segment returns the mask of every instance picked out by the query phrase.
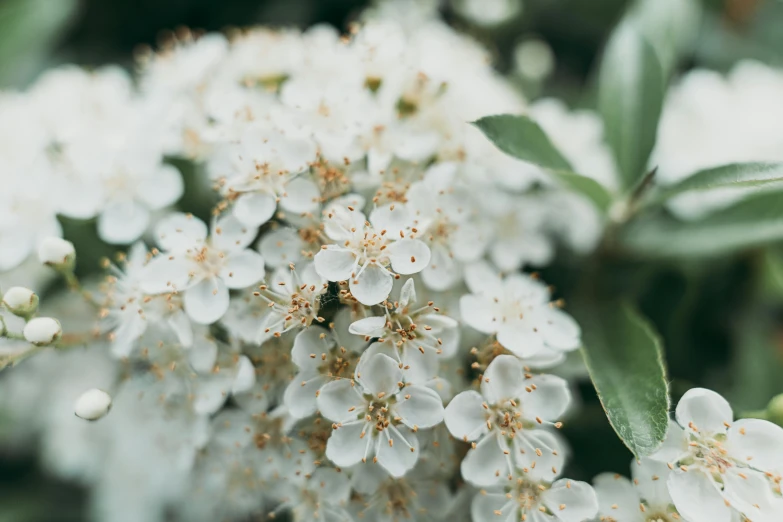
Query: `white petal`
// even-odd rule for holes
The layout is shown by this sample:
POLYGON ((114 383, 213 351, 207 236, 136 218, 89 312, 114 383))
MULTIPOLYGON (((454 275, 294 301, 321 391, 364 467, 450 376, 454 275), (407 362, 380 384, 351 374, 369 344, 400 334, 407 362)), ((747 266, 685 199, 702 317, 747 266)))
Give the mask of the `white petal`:
POLYGON ((446 291, 460 281, 462 275, 460 266, 449 254, 448 250, 437 244, 432 246, 430 264, 421 273, 424 284, 429 288, 436 291, 446 291))
POLYGON ((486 424, 488 415, 483 407, 484 400, 480 393, 473 390, 469 390, 460 393, 451 400, 445 410, 444 418, 446 426, 453 436, 457 439, 471 441, 476 440, 488 431, 486 424))
POLYGON ((509 466, 506 456, 499 445, 499 438, 491 434, 479 441, 474 449, 469 450, 461 464, 461 472, 464 479, 474 485, 480 487, 485 487, 501 483, 506 480, 509 472, 509 466))
POLYGON ((360 462, 364 456, 367 442, 369 442, 370 437, 361 438, 362 431, 365 426, 361 423, 344 425, 333 430, 327 442, 326 449, 326 455, 332 462, 338 466, 351 466, 360 462))
POLYGON ((591 486, 584 482, 567 479, 560 479, 541 495, 543 504, 560 520, 564 522, 582 522, 592 518, 597 514, 598 504, 595 492, 591 486))
POLYGON ((475 329, 483 333, 495 333, 500 323, 496 319, 498 316, 498 306, 489 296, 475 295, 463 295, 460 299, 460 314, 463 322, 475 329))
POLYGON ((181 174, 177 168, 168 164, 163 164, 159 166, 155 175, 148 178, 141 184, 138 190, 138 195, 149 208, 153 210, 157 210, 176 203, 182 195, 184 190, 184 185, 181 174))
POLYGON ((495 270, 487 262, 478 262, 469 264, 465 268, 465 281, 472 294, 478 294, 493 297, 497 297, 504 294, 503 281, 495 270))
POLYGON ((175 213, 160 221, 155 229, 155 233, 157 241, 161 248, 166 251, 178 252, 186 250, 204 242, 208 234, 207 226, 200 219, 180 213, 175 213))
POLYGON ((192 265, 183 255, 177 254, 170 256, 166 254, 161 254, 151 260, 144 268, 140 276, 142 290, 146 293, 155 294, 172 292, 185 290, 190 283, 189 273, 192 265))
POLYGON ((349 327, 349 332, 353 334, 368 337, 381 337, 385 331, 386 319, 384 316, 378 316, 376 317, 367 317, 354 322, 349 327))
POLYGON ((239 289, 246 288, 257 283, 263 279, 265 275, 264 260, 261 255, 249 249, 245 249, 228 255, 224 265, 220 272, 220 276, 223 280, 228 288, 233 289, 239 289))
POLYGON ((313 474, 308 486, 330 504, 335 505, 339 505, 346 504, 350 498, 351 490, 351 486, 348 474, 340 472, 333 468, 319 467, 313 474))
POLYGON ((405 234, 411 223, 411 216, 406 205, 398 203, 391 203, 382 205, 376 208, 370 213, 369 220, 375 229, 379 231, 386 230, 387 237, 399 237, 401 232, 405 234))
POLYGON ((271 231, 264 235, 259 243, 258 247, 261 254, 268 265, 274 268, 288 266, 291 262, 296 263, 302 256, 302 252, 305 247, 304 243, 295 229, 286 227, 282 227, 271 231))
POLYGON ((685 393, 678 404, 676 410, 676 420, 687 431, 695 429, 707 433, 724 433, 727 425, 733 421, 733 413, 730 405, 722 396, 710 390, 702 388, 694 388, 685 393))
POLYGON ((688 436, 684 430, 675 421, 670 419, 668 426, 667 435, 662 446, 654 453, 649 458, 661 462, 674 464, 688 453, 688 436))
POLYGON ((211 239, 212 245, 218 249, 230 252, 236 252, 245 249, 254 239, 257 233, 257 228, 244 224, 231 214, 227 214, 214 221, 212 229, 213 231, 211 239))
POLYGON ((370 174, 374 176, 379 176, 383 174, 390 164, 393 158, 393 153, 379 150, 378 148, 373 148, 368 151, 367 156, 367 168, 370 174))
POLYGON ((678 470, 670 474, 667 482, 670 495, 675 506, 682 517, 690 522, 732 522, 732 510, 725 503, 720 493, 710 479, 703 473, 694 469, 684 472, 678 470))
MULTIPOLYGON (((520 519, 519 510, 519 506, 515 499, 509 499, 502 492, 490 492, 480 491, 475 495, 471 504, 471 518, 472 522, 518 522, 520 519)), ((525 522, 536 522, 529 515, 525 522)))
POLYGON ((258 227, 269 221, 273 216, 277 208, 276 197, 266 193, 245 193, 238 198, 232 210, 233 214, 240 222, 249 227, 258 227))
POLYGON ((283 209, 289 212, 299 215, 317 210, 320 202, 321 195, 317 185, 311 180, 303 176, 294 179, 287 184, 285 194, 281 198, 280 204, 283 209))
POLYGON ((400 292, 399 306, 403 308, 417 301, 416 295, 415 284, 413 278, 409 278, 404 284, 400 292))
POLYGON ((202 374, 207 374, 215 368, 218 352, 218 347, 216 343, 202 335, 195 339, 192 347, 188 352, 188 360, 195 371, 202 374))
POLYGON ((513 320, 503 323, 498 327, 497 339, 500 344, 520 358, 535 357, 541 353, 545 348, 543 336, 540 331, 536 331, 527 320, 513 320))
POLYGON ((423 353, 413 343, 409 342, 404 345, 401 360, 404 370, 405 382, 412 384, 425 384, 429 381, 437 376, 439 370, 440 356, 432 349, 424 349, 423 353))
POLYGON ((108 205, 98 217, 98 233, 101 239, 111 244, 128 244, 139 238, 145 231, 149 223, 149 211, 134 201, 126 201, 108 205))
POLYGON ((395 242, 389 247, 389 255, 392 267, 395 272, 404 275, 414 274, 422 271, 430 263, 430 249, 424 242, 417 239, 409 239, 405 238, 395 242))
POLYGON ((765 420, 755 419, 741 419, 732 424, 728 431, 727 449, 733 457, 747 463, 752 467, 766 471, 783 470, 783 428, 765 420))
POLYGON ((510 355, 500 355, 490 363, 485 372, 481 384, 481 392, 490 404, 494 404, 502 400, 519 398, 524 393, 522 389, 524 385, 523 380, 524 371, 522 363, 515 357, 510 355))
POLYGON ((415 434, 407 430, 392 429, 387 428, 383 433, 379 435, 380 439, 376 455, 378 459, 378 463, 386 469, 390 475, 396 478, 401 477, 414 467, 419 457, 419 444, 418 439, 415 434), (385 440, 384 434, 388 434, 389 440, 385 440))
POLYGON ((564 414, 570 404, 571 396, 567 381, 557 376, 546 374, 541 374, 525 380, 522 384, 526 389, 530 388, 530 392, 524 391, 521 398, 524 418, 531 421, 535 421, 537 417, 547 421, 556 421, 564 414))
POLYGON ((147 321, 140 315, 134 311, 130 313, 123 314, 119 327, 113 332, 114 338, 111 346, 113 355, 118 358, 128 357, 136 345, 136 342, 146 330, 147 326, 147 321))
POLYGON ((253 388, 256 380, 255 367, 247 356, 243 355, 239 357, 236 369, 236 374, 232 384, 231 393, 235 395, 246 392, 253 388))
POLYGON ((541 320, 538 324, 538 329, 541 333, 547 345, 553 348, 561 350, 573 350, 579 347, 581 343, 580 337, 581 333, 580 327, 572 317, 559 309, 547 306, 539 308, 542 314, 541 320))
POLYGON ((317 410, 317 394, 327 381, 328 377, 317 374, 303 377, 302 374, 298 374, 288 385, 285 390, 283 398, 284 403, 287 408, 290 415, 298 419, 304 418, 314 414, 317 410))
POLYGON ((371 306, 380 303, 387 298, 393 286, 393 277, 386 269, 374 264, 370 264, 358 274, 356 278, 351 277, 349 285, 352 296, 364 305, 371 306))
POLYGON ((389 396, 398 392, 399 388, 398 383, 403 379, 403 374, 397 362, 393 359, 385 354, 377 353, 367 357, 362 357, 356 368, 356 380, 362 385, 365 393, 370 393, 376 396, 382 394, 389 396))
MULTIPOLYGON (((633 485, 628 478, 612 473, 603 473, 593 478, 593 485, 598 499, 600 515, 609 520, 613 519, 625 522, 645 522, 645 518, 640 509, 640 498, 633 485)), ((665 485, 665 481, 661 481, 665 485)))
POLYGON ((220 278, 215 277, 211 279, 205 279, 190 288, 185 292, 183 300, 186 312, 193 321, 200 324, 212 324, 221 318, 228 309, 229 303, 229 290, 220 278))
POLYGON ((168 316, 167 322, 174 332, 182 346, 187 347, 192 347, 194 340, 193 330, 189 319, 186 313, 181 310, 177 310, 168 316))
POLYGON ((326 329, 316 326, 311 326, 301 331, 295 338, 291 354, 292 361, 298 366, 300 370, 311 373, 316 373, 321 364, 323 364, 323 357, 328 354, 329 350, 335 346, 335 342, 333 337, 326 329))
POLYGON ((444 413, 444 409, 439 395, 434 391, 423 386, 413 385, 407 387, 398 396, 398 402, 394 408, 395 413, 399 415, 403 423, 412 429, 416 428, 428 428, 436 425, 443 421, 444 413))
POLYGON ((647 502, 653 510, 665 511, 671 503, 671 498, 668 491, 667 482, 670 471, 668 464, 660 461, 645 458, 640 461, 633 460, 631 464, 631 474, 638 491, 639 496, 647 502))
POLYGON ((345 422, 358 418, 356 416, 364 413, 365 402, 354 383, 347 379, 339 379, 328 383, 323 386, 317 400, 317 405, 319 410, 323 416, 335 422, 345 422))
POLYGON ((724 483, 724 490, 723 495, 733 508, 744 514, 746 518, 755 522, 778 522, 783 514, 783 500, 774 496, 771 482, 760 472, 749 472, 743 473, 744 477, 740 476, 738 471, 730 472, 723 475, 724 483))
POLYGON ((318 275, 329 281, 343 281, 349 279, 355 267, 355 256, 352 251, 335 245, 328 245, 326 249, 322 249, 314 256, 314 265, 318 275))
POLYGON ((566 452, 556 437, 550 432, 543 430, 528 430, 518 434, 513 440, 514 453, 517 457, 517 463, 531 480, 551 482, 561 474, 565 463, 566 452))

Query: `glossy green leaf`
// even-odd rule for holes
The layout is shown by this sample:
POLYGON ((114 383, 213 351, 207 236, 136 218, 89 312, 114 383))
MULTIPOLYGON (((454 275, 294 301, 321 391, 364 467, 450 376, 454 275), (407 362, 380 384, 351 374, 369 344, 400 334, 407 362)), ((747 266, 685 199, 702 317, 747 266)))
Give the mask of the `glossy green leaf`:
POLYGON ((598 106, 604 122, 606 139, 614 154, 625 187, 630 189, 645 171, 650 154, 654 146, 665 90, 664 72, 654 49, 632 22, 626 21, 619 25, 611 37, 604 52, 599 74, 599 95, 598 106))
POLYGON ((500 150, 516 158, 553 170, 572 171, 571 165, 552 143, 546 134, 537 123, 527 116, 504 114, 481 118, 474 123, 500 150))
POLYGON ((627 305, 616 303, 593 303, 577 303, 573 311, 582 326, 583 354, 592 380, 610 423, 619 437, 637 458, 650 455, 664 442, 668 426, 669 398, 668 383, 665 372, 660 339, 649 323, 627 305))
POLYGON ((525 116, 499 115, 481 118, 475 124, 502 151, 516 158, 536 164, 550 171, 551 175, 565 187, 586 197, 604 212, 612 202, 612 196, 605 187, 594 179, 572 172, 568 162, 551 142, 545 133, 536 122, 525 116))
POLYGON ((619 236, 620 245, 630 251, 649 257, 699 257, 719 255, 783 239, 783 192, 769 192, 748 198, 728 208, 716 212, 702 219, 694 221, 683 221, 661 214, 639 217, 624 227, 619 236))
POLYGON ((783 163, 738 163, 713 168, 697 172, 676 184, 662 188, 653 197, 653 201, 662 201, 686 192, 703 191, 725 188, 742 188, 747 189, 749 193, 767 190, 780 190, 783 186, 783 163))

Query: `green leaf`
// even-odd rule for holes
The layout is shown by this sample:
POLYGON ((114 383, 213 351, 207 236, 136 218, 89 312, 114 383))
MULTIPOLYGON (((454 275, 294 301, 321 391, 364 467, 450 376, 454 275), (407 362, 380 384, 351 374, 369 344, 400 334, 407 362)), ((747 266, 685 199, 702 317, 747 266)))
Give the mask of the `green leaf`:
POLYGON ((567 171, 572 171, 570 164, 551 142, 545 133, 536 122, 525 116, 505 114, 501 115, 489 116, 480 119, 473 123, 502 151, 512 156, 548 169, 567 171))
POLYGON ((656 202, 661 202, 683 193, 697 191, 704 191, 723 188, 747 188, 749 193, 770 190, 778 190, 783 188, 783 163, 738 163, 713 168, 697 172, 676 184, 662 188, 651 198, 656 202))
POLYGON ((769 192, 745 199, 733 206, 716 212, 700 220, 684 222, 660 213, 647 216, 642 216, 631 222, 620 231, 619 237, 620 245, 630 251, 649 257, 699 257, 719 255, 783 239, 783 193, 769 192))
POLYGON ((605 187, 594 179, 572 172, 569 163, 551 142, 545 133, 536 122, 526 116, 504 115, 484 117, 474 123, 502 151, 514 157, 540 166, 549 170, 552 176, 567 188, 585 196, 601 210, 606 212, 612 201, 612 196, 605 187))
POLYGON ((665 91, 664 73, 654 49, 632 22, 626 21, 621 23, 610 38, 604 53, 599 73, 599 94, 598 107, 604 121, 606 139, 614 154, 625 187, 630 189, 644 172, 654 144, 665 91))
POLYGON ((607 211, 613 201, 613 197, 606 188, 594 179, 578 174, 571 172, 555 170, 550 171, 551 175, 569 189, 586 197, 601 211, 607 211))
POLYGON ((573 307, 573 312, 582 327, 583 353, 589 373, 610 423, 619 437, 637 458, 651 455, 663 442, 667 433, 670 405, 667 379, 665 373, 660 339, 649 323, 628 306, 614 302, 597 303, 592 302, 573 307))

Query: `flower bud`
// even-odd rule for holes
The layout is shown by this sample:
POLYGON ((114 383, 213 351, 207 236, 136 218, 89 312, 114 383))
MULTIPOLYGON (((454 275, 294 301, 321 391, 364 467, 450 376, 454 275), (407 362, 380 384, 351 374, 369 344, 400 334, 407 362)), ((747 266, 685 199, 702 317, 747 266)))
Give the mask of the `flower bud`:
POLYGON ((38 255, 41 262, 54 268, 60 270, 72 270, 75 263, 75 248, 71 242, 54 236, 50 236, 41 241, 38 248, 38 255))
POLYGON ((23 332, 25 339, 29 342, 36 345, 46 345, 58 340, 62 333, 62 329, 60 323, 56 319, 45 317, 31 319, 25 326, 23 332))
POLYGON ((74 407, 74 412, 76 416, 89 421, 95 421, 105 416, 111 407, 112 401, 111 396, 106 392, 97 388, 93 388, 83 393, 76 401, 74 407))
POLYGON ((3 297, 3 303, 11 313, 20 317, 27 318, 31 317, 37 310, 39 302, 39 298, 34 292, 27 288, 23 287, 12 287, 7 291, 3 297))

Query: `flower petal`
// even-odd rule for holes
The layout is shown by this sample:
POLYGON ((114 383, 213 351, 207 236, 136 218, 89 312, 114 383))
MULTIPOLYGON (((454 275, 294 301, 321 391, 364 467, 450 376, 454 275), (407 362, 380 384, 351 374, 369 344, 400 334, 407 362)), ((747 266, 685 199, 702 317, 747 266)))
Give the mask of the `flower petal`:
POLYGON ((195 322, 201 324, 212 324, 221 318, 229 308, 229 291, 222 279, 215 277, 210 279, 205 279, 188 289, 185 293, 183 299, 185 310, 190 318, 195 322))
POLYGON ((385 333, 386 318, 383 316, 378 316, 374 317, 367 317, 354 322, 349 327, 349 332, 355 335, 358 335, 366 337, 380 337, 385 333))
POLYGON ((220 272, 220 276, 223 280, 228 288, 233 289, 239 289, 246 288, 257 283, 263 279, 265 274, 264 260, 261 255, 254 251, 246 249, 228 255, 224 265, 220 272))
POLYGON ((352 296, 364 305, 371 306, 383 302, 388 296, 393 286, 393 277, 387 270, 375 264, 370 264, 365 269, 360 272, 356 278, 351 277, 349 285, 352 296))
POLYGON ((300 215, 317 210, 320 202, 321 196, 318 186, 311 180, 304 176, 300 176, 290 181, 287 185, 285 194, 281 197, 280 204, 284 210, 300 215))
POLYGON ((451 400, 445 409, 444 418, 446 426, 452 435, 459 440, 471 441, 476 440, 486 433, 488 430, 486 423, 488 415, 483 406, 484 400, 481 394, 473 390, 468 390, 460 393, 451 400))
POLYGON ((753 472, 741 473, 731 471, 723 475, 724 487, 723 496, 731 505, 734 509, 742 513, 749 520, 756 522, 778 522, 782 514, 783 500, 775 497, 771 483, 761 472, 753 472))
POLYGON ((411 217, 407 205, 398 203, 391 203, 378 206, 370 213, 369 220, 375 229, 379 231, 385 230, 388 237, 399 237, 401 233, 406 233, 411 223, 411 217))
POLYGON ((138 190, 138 194, 147 207, 153 210, 157 210, 176 203, 181 197, 184 191, 184 185, 181 174, 177 168, 172 165, 166 164, 162 164, 158 168, 154 176, 151 176, 144 180, 138 190))
POLYGON ((500 439, 492 433, 479 441, 474 449, 469 450, 461 464, 461 472, 464 479, 477 487, 483 487, 495 485, 504 482, 509 471, 509 464, 505 455, 499 444, 500 439))
POLYGON ((500 344, 520 358, 534 357, 541 353, 545 348, 543 336, 540 331, 536 331, 528 321, 511 319, 509 322, 502 323, 498 328, 497 335, 497 339, 500 344))
POLYGON ((598 513, 598 501, 594 490, 588 483, 566 479, 560 479, 552 484, 550 488, 541 494, 542 503, 553 513, 557 519, 563 522, 582 522, 592 518, 598 513))
POLYGON ((237 220, 249 227, 258 227, 269 221, 273 216, 277 207, 276 198, 268 193, 244 193, 237 199, 232 211, 237 220))
POLYGON ((284 403, 288 410, 289 414, 298 419, 304 418, 314 414, 317 410, 317 395, 319 391, 326 383, 328 378, 319 374, 311 375, 307 378, 303 378, 301 372, 289 383, 285 390, 283 398, 284 403))
POLYGON ((639 495, 630 480, 618 474, 610 473, 603 473, 593 478, 593 486, 597 496, 599 507, 599 514, 607 520, 616 520, 626 522, 645 522, 645 517, 639 508, 640 502, 639 495))
POLYGON ((414 467, 419 457, 419 444, 417 436, 408 430, 401 430, 393 427, 385 429, 379 436, 379 440, 376 455, 379 464, 391 475, 396 478, 401 477, 414 467), (388 435, 388 439, 384 440, 386 434, 388 435))
POLYGON ((231 214, 227 214, 214 221, 212 227, 213 232, 211 238, 212 245, 217 248, 229 252, 236 252, 245 249, 256 238, 257 230, 255 227, 244 224, 231 214))
POLYGON ((733 522, 732 509, 726 505, 723 498, 711 480, 705 474, 698 470, 681 471, 677 468, 669 477, 667 481, 668 489, 674 504, 681 516, 690 522, 733 522))
POLYGON ((231 393, 235 395, 246 392, 253 388, 256 380, 255 367, 247 356, 241 355, 237 363, 236 372, 234 380, 232 384, 231 393))
POLYGON ((669 506, 672 502, 668 491, 667 482, 668 477, 671 471, 667 463, 662 462, 648 458, 643 458, 641 461, 633 460, 631 464, 631 475, 636 486, 639 496, 646 501, 652 510, 656 511, 665 512, 669 510, 669 506))
POLYGON ((397 403, 394 408, 395 413, 398 414, 404 424, 412 429, 423 428, 428 428, 436 425, 443 421, 444 415, 444 409, 440 396, 434 391, 421 385, 412 385, 405 388, 403 392, 399 394, 397 403))
POLYGON ((546 374, 540 374, 524 380, 521 385, 526 389, 521 396, 523 417, 532 422, 539 418, 545 421, 556 421, 566 412, 571 400, 571 395, 567 381, 557 376, 546 374))
POLYGON ((329 382, 322 387, 317 399, 317 405, 319 410, 324 417, 335 422, 346 422, 356 419, 358 414, 364 414, 365 401, 360 395, 355 385, 349 379, 340 379, 329 382))
POLYGON ((199 219, 192 216, 181 213, 175 213, 160 221, 155 229, 155 234, 157 242, 162 249, 169 252, 181 252, 194 247, 206 240, 208 233, 207 227, 205 223, 199 219))
POLYGON ((522 363, 515 357, 510 355, 500 355, 491 362, 484 373, 481 385, 481 390, 482 394, 490 404, 495 404, 503 400, 520 398, 524 393, 522 389, 524 371, 522 363))
POLYGON ((537 321, 537 327, 543 336, 547 346, 557 349, 567 351, 574 350, 580 346, 581 342, 581 330, 578 324, 572 317, 561 310, 549 306, 539 307, 540 320, 537 321))
POLYGON ((179 254, 170 256, 165 254, 161 254, 152 259, 142 270, 140 278, 140 284, 141 288, 145 293, 154 294, 166 293, 186 290, 191 283, 189 273, 191 270, 191 262, 183 256, 179 254))
POLYGON ((318 275, 329 281, 343 281, 349 279, 356 266, 355 256, 353 252, 347 249, 334 245, 328 245, 326 249, 322 249, 314 256, 314 265, 318 275))
POLYGON ((702 388, 694 388, 685 393, 678 403, 676 410, 676 421, 687 431, 693 431, 697 430, 702 433, 713 434, 724 433, 727 427, 733 420, 733 415, 731 407, 727 401, 719 394, 710 390, 702 388))
POLYGON ((105 208, 98 217, 98 222, 97 226, 99 237, 106 242, 112 244, 129 244, 139 238, 145 231, 149 223, 149 211, 143 206, 133 201, 124 202, 111 204, 105 208))
POLYGON ((343 425, 333 430, 327 442, 325 455, 336 465, 345 467, 354 465, 360 462, 365 455, 366 451, 366 446, 370 441, 370 437, 366 437, 362 438, 362 432, 364 428, 364 424, 360 423, 343 425))
POLYGON ((295 338, 291 354, 292 360, 300 370, 311 373, 316 373, 321 364, 323 364, 323 359, 335 345, 334 337, 325 329, 318 326, 311 326, 301 331, 295 338))
POLYGON ((406 238, 395 242, 389 247, 389 255, 391 262, 392 269, 399 274, 406 275, 414 274, 420 272, 429 265, 431 255, 429 247, 422 241, 417 239, 410 239, 406 238))
POLYGON ((679 459, 687 455, 689 447, 688 444, 688 436, 681 426, 675 421, 670 419, 669 421, 666 439, 660 448, 649 457, 657 461, 671 464, 675 464, 679 459))
MULTIPOLYGON (((519 507, 515 499, 509 499, 502 492, 489 492, 481 491, 476 494, 473 499, 471 505, 471 520, 474 522, 515 522, 520 520, 519 507)), ((529 522, 535 522, 528 517, 529 522)))
POLYGON ((482 333, 495 333, 500 323, 496 319, 499 315, 498 305, 489 297, 481 295, 471 294, 473 295, 463 295, 460 299, 460 312, 462 320, 468 325, 482 333))
POLYGON ((728 430, 727 448, 733 457, 748 463, 752 467, 766 471, 783 470, 783 428, 768 421, 757 419, 742 419, 735 422, 728 430))
POLYGON ((398 392, 399 388, 398 383, 403 379, 403 374, 397 362, 387 355, 381 353, 377 353, 367 357, 362 357, 356 368, 356 379, 362 386, 365 393, 370 393, 378 397, 381 393, 384 396, 389 396, 398 392))
POLYGON ((551 482, 561 474, 565 463, 566 452, 557 438, 550 431, 538 430, 528 430, 518 434, 513 440, 514 452, 517 458, 517 465, 521 466, 526 475, 533 481, 540 481, 551 482))
POLYGON ((281 227, 264 234, 259 243, 258 248, 262 256, 268 265, 274 268, 288 266, 291 262, 296 263, 302 256, 302 252, 305 248, 305 244, 297 233, 296 229, 287 227, 281 227))

